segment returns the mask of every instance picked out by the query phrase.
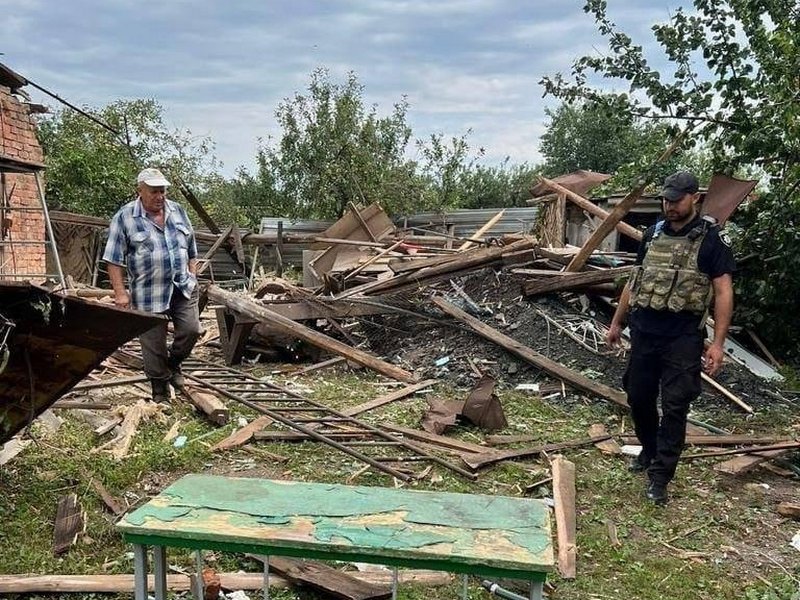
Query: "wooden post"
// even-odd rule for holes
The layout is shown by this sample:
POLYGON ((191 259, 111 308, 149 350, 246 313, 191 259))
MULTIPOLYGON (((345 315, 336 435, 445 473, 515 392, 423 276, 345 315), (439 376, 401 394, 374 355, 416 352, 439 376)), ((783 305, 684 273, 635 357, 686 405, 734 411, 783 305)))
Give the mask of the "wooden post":
POLYGON ((277 237, 275 249, 276 255, 276 261, 275 272, 277 277, 282 277, 283 271, 283 222, 281 219, 277 224, 277 237))
POLYGON ((605 238, 616 226, 639 198, 646 187, 652 179, 655 172, 655 167, 666 161, 678 147, 688 130, 684 130, 655 162, 637 184, 602 222, 566 267, 566 271, 577 271, 581 270, 594 250, 600 245, 605 238))

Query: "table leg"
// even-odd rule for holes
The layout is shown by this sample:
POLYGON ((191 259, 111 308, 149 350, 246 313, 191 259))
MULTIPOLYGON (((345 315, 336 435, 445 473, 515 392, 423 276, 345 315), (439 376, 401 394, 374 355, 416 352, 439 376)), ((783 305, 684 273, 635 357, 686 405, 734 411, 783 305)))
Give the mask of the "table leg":
POLYGON ((543 600, 543 581, 530 581, 530 600, 543 600))
POLYGON ((204 590, 203 567, 204 562, 202 550, 199 549, 195 551, 196 571, 196 599, 201 600, 204 598, 204 590))
POLYGON ((392 591, 392 595, 391 596, 392 600, 397 600, 398 582, 398 567, 393 567, 392 591))
POLYGON ((166 549, 162 546, 154 546, 153 549, 154 588, 156 600, 167 600, 167 576, 166 549))
POLYGON ((270 596, 270 592, 269 569, 269 555, 265 555, 263 558, 264 571, 263 596, 264 600, 269 600, 270 596))
POLYGON ((468 600, 468 575, 463 573, 462 578, 462 600, 468 600))
POLYGON ((147 547, 139 544, 134 544, 134 584, 135 600, 148 600, 148 587, 147 585, 148 573, 147 547))

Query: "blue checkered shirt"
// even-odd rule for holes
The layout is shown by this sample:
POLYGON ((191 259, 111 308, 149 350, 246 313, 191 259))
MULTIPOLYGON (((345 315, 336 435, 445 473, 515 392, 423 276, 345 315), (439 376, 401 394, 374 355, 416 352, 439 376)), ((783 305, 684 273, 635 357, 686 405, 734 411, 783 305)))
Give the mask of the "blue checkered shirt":
POLYGON ((194 231, 183 207, 174 201, 166 200, 164 208, 165 216, 163 229, 147 218, 139 197, 126 204, 112 218, 103 258, 108 263, 127 267, 128 280, 132 308, 155 313, 166 312, 169 308, 173 290, 177 289, 189 299, 197 284, 196 277, 188 271, 189 261, 197 256, 194 231))

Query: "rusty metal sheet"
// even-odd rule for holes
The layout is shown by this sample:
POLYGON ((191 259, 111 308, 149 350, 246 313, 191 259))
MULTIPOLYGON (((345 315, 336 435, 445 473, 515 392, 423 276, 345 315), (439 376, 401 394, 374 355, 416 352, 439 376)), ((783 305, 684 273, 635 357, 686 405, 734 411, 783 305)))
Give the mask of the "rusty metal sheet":
MULTIPOLYGON (((7 364, 0 371, 0 444, 9 439, 81 380, 121 345, 162 321, 164 317, 137 311, 125 310, 79 298, 50 292, 46 289, 23 282, 0 282, 0 313, 12 326, 7 341, 7 364)), ((4 329, 3 322, 0 318, 0 329, 4 329)), ((0 335, 0 345, 3 341, 4 335, 0 335)))
POLYGON ((752 191, 758 180, 740 180, 721 174, 714 174, 702 203, 701 214, 714 216, 721 227, 741 203, 752 191))
MULTIPOLYGON (((611 178, 611 175, 585 170, 579 170, 574 172, 556 177, 550 180, 582 196, 587 197, 588 191, 611 178)), ((531 188, 530 192, 532 197, 547 196, 555 192, 543 183, 538 183, 531 188)))

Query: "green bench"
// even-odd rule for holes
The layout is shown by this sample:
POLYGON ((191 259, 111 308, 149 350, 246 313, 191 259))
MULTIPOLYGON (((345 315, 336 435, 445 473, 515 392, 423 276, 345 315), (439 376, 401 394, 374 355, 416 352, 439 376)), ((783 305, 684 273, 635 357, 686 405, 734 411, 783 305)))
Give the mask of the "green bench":
POLYGON ((372 487, 197 475, 187 475, 123 518, 118 525, 126 542, 134 545, 136 600, 147 600, 148 547, 152 547, 156 600, 166 599, 166 547, 176 547, 341 561, 354 561, 493 577, 504 577, 531 581, 531 598, 541 598, 543 584, 553 565, 549 508, 540 500, 520 498, 372 487))

